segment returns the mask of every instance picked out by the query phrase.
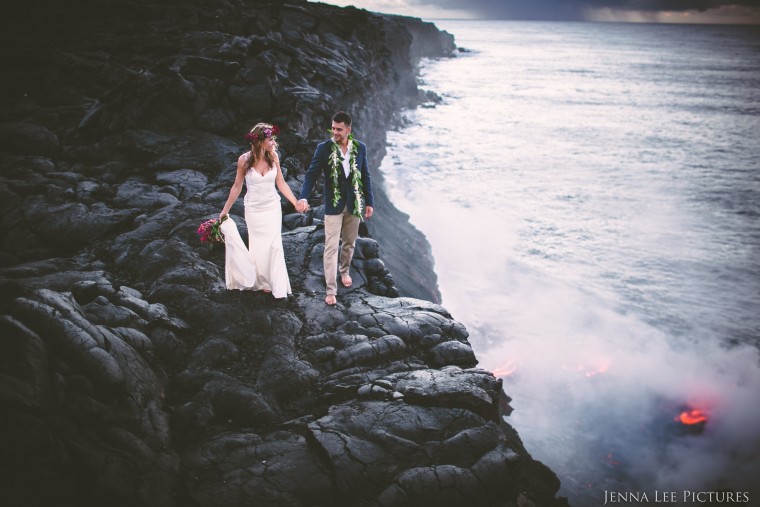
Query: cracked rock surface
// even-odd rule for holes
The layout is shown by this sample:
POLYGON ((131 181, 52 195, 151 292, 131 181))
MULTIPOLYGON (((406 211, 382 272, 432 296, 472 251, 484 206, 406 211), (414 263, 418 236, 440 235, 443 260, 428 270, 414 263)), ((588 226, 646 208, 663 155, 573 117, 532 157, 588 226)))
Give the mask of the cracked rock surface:
MULTIPOLYGON (((399 123, 398 111, 433 97, 417 88, 414 68, 420 58, 451 55, 453 38, 418 20, 300 1, 228 0, 182 3, 166 0, 50 3, 32 0, 2 19, 3 92, 0 96, 0 202, 3 232, 0 248, 0 503, 13 506, 224 507, 516 506, 520 497, 545 506, 560 506, 557 477, 530 456, 504 417, 509 410, 500 380, 478 367, 466 330, 441 305, 428 244, 388 199, 376 169, 376 216, 362 227, 351 271, 354 287, 339 289, 337 306, 324 305, 322 195, 314 193, 311 212, 299 215, 283 200, 283 243, 294 295, 282 301, 263 293, 224 289, 224 249, 198 243, 199 222, 218 215, 233 181, 236 158, 245 148, 240 135, 259 119, 281 125, 281 161, 287 184, 297 191, 312 153, 337 109, 351 107, 358 137, 368 143, 374 169, 384 154, 385 131, 399 123)), ((241 200, 230 214, 246 239, 241 200)))

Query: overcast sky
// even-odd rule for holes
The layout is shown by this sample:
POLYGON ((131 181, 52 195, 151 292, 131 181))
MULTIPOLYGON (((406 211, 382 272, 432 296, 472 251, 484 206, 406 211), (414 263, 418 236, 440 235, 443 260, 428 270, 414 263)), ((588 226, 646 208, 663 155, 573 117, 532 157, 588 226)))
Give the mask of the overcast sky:
POLYGON ((760 0, 330 0, 324 2, 344 6, 351 5, 372 11, 406 15, 430 19, 443 18, 466 18, 544 20, 638 21, 651 22, 673 22, 760 23, 760 0))

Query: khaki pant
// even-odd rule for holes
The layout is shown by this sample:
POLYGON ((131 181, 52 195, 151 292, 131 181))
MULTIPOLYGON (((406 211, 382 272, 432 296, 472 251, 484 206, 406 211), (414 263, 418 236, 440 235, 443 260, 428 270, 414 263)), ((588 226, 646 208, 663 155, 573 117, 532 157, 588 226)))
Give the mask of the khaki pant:
POLYGON ((337 295, 337 283, 336 272, 338 265, 338 251, 341 238, 343 242, 340 254, 340 271, 341 275, 349 273, 359 227, 360 219, 352 215, 345 207, 341 215, 324 215, 325 237, 325 244, 323 260, 327 295, 337 295))

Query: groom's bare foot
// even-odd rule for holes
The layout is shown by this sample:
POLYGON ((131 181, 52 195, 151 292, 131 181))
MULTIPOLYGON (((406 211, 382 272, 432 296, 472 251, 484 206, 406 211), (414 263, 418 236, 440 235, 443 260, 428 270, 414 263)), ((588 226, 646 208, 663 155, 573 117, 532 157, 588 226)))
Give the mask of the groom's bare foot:
POLYGON ((331 294, 328 294, 325 299, 325 303, 328 305, 335 305, 336 303, 336 296, 331 294))
POLYGON ((343 274, 342 276, 341 274, 341 279, 343 286, 347 288, 352 286, 352 281, 351 277, 347 274, 343 274))

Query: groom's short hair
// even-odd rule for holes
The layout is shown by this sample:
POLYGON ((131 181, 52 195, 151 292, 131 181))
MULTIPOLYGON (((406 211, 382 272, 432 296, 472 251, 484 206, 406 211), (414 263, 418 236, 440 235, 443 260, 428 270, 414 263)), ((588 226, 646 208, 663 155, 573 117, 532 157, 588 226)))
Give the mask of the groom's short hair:
POLYGON ((351 126, 352 122, 351 116, 347 113, 343 111, 338 111, 333 117, 332 121, 336 123, 343 123, 347 126, 351 126))

